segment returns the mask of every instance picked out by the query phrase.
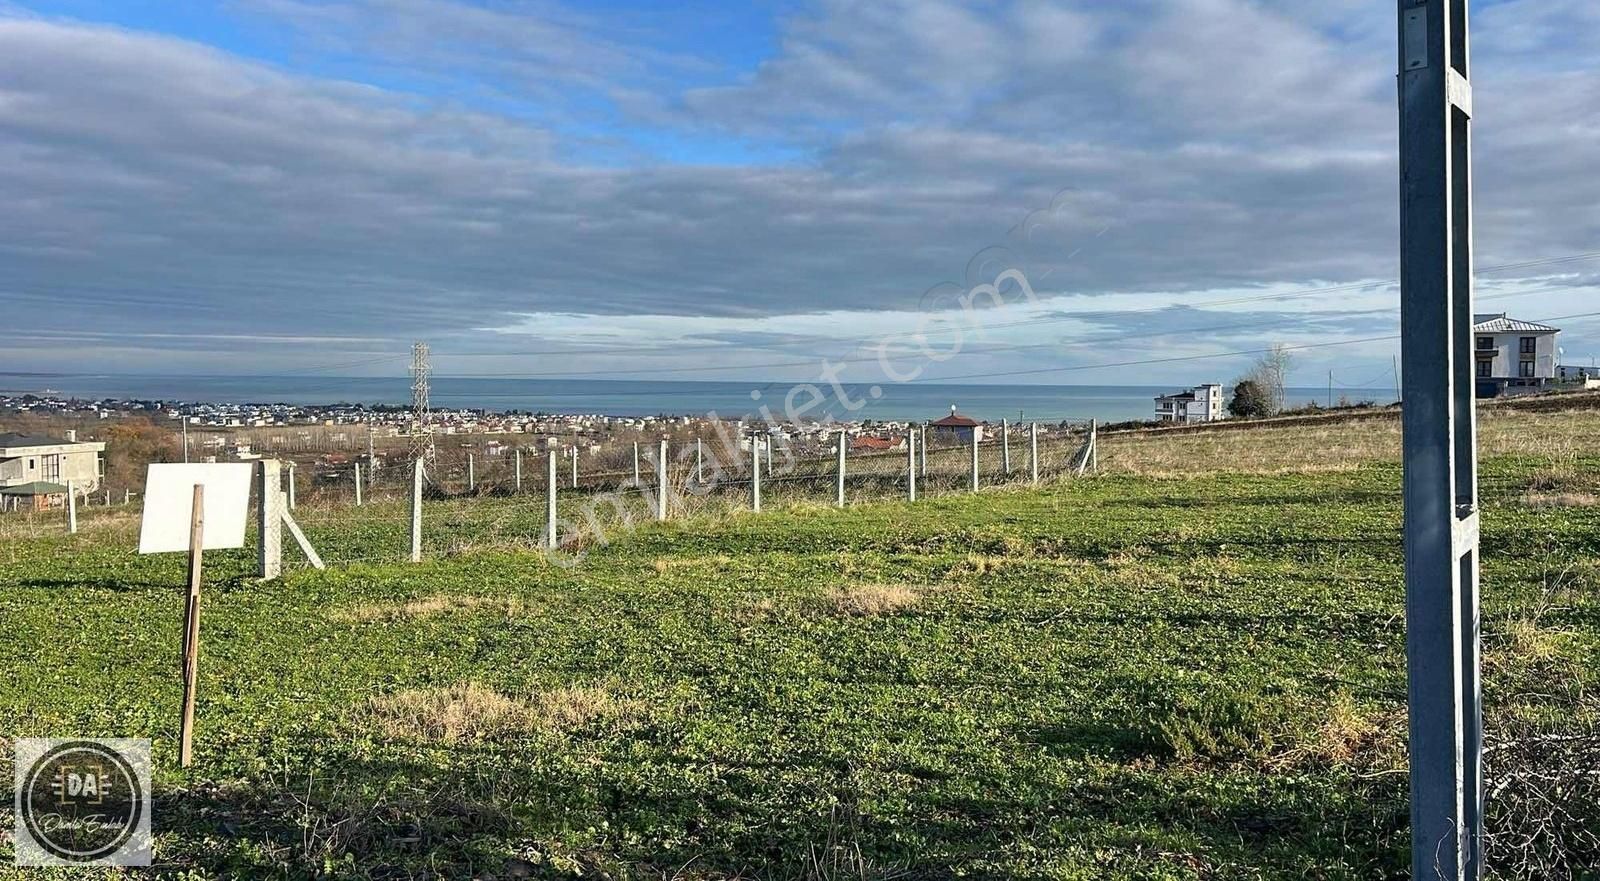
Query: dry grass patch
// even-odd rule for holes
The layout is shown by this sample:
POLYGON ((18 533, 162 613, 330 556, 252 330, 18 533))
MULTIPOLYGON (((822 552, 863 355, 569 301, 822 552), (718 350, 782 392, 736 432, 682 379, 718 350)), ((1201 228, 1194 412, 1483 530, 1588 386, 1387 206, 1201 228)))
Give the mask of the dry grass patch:
POLYGON ((509 617, 517 617, 530 610, 520 599, 506 599, 444 594, 425 597, 404 602, 361 605, 335 611, 331 616, 333 620, 348 623, 385 623, 403 620, 419 620, 447 615, 488 611, 500 612, 509 617))
POLYGON ((659 574, 666 574, 675 570, 707 568, 721 568, 732 564, 732 558, 724 553, 715 555, 688 557, 660 557, 652 561, 652 568, 659 574))
POLYGON ((1321 724, 1308 734, 1297 739, 1292 747, 1268 760, 1267 766, 1281 771, 1310 766, 1359 768, 1377 773, 1385 773, 1405 767, 1404 737, 1406 733, 1406 717, 1402 708, 1369 715, 1359 709, 1349 695, 1340 693, 1328 704, 1321 724))
POLYGON ((536 730, 559 731, 575 730, 603 718, 622 723, 637 717, 637 704, 620 698, 604 687, 565 687, 543 692, 528 698, 509 697, 477 683, 464 683, 444 688, 409 690, 372 699, 372 714, 379 727, 389 736, 398 738, 415 737, 446 742, 487 739, 536 730))
POLYGON ((903 585, 881 584, 860 584, 831 588, 825 596, 837 613, 854 617, 865 617, 895 614, 915 607, 921 600, 921 594, 912 588, 903 585))
POLYGON ((1590 493, 1578 492, 1546 492, 1530 491, 1523 496, 1522 503, 1526 506, 1534 508, 1556 508, 1589 507, 1600 505, 1600 497, 1590 493))

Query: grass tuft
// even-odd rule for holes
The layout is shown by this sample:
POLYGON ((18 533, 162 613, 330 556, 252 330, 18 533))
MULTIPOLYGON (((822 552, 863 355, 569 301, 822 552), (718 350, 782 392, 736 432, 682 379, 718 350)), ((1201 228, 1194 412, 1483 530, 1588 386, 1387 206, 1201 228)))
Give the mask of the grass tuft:
POLYGON ((333 620, 344 623, 388 623, 404 620, 419 620, 455 614, 489 611, 503 612, 506 617, 517 617, 529 611, 520 599, 502 599, 464 595, 440 594, 403 602, 368 604, 336 610, 329 615, 333 620))
POLYGON ((867 617, 895 614, 914 608, 920 601, 921 595, 911 588, 903 585, 881 584, 860 584, 832 588, 825 594, 836 613, 854 617, 867 617))
POLYGON ((486 740, 537 730, 572 731, 604 718, 619 722, 635 718, 638 708, 632 702, 619 699, 606 689, 597 687, 565 687, 547 691, 524 700, 507 696, 477 683, 469 682, 442 688, 409 690, 375 698, 372 702, 373 717, 381 731, 393 738, 420 738, 450 743, 463 741, 486 740))

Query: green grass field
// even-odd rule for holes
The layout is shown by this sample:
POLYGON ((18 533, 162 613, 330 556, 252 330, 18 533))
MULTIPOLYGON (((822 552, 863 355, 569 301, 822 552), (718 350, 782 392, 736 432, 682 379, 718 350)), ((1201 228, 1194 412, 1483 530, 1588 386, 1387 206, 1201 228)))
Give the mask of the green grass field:
MULTIPOLYGON (((830 509, 816 504, 642 526, 563 568, 534 553, 472 541, 476 510, 502 534, 516 515, 539 523, 537 500, 478 501, 440 515, 457 529, 456 553, 419 565, 358 563, 257 584, 243 552, 212 553, 204 601, 197 762, 187 773, 176 768, 182 558, 134 556, 127 526, 90 526, 77 536, 7 537, 0 556, 0 735, 147 736, 155 741, 157 870, 180 877, 1163 878, 1398 878, 1407 875, 1404 647, 1398 464, 1382 460, 1272 475, 1208 470, 1183 477, 1120 473, 1108 442, 1105 475, 1044 486, 830 509)), ((1600 456, 1499 454, 1484 461, 1484 615, 1493 869, 1498 877, 1592 877, 1600 815, 1592 773, 1543 789, 1573 743, 1594 745, 1600 711, 1600 508, 1593 504, 1600 456)), ((353 514, 316 521, 314 539, 333 548, 361 528, 353 514)))

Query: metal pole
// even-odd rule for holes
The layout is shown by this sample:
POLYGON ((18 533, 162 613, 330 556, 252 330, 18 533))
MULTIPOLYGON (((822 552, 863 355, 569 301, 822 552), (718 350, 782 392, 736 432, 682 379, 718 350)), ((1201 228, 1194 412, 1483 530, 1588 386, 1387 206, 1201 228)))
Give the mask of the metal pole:
POLYGON ((670 489, 668 482, 667 467, 668 441, 664 439, 659 442, 659 446, 656 466, 657 478, 656 520, 665 521, 668 515, 668 496, 670 489))
POLYGON ((362 490, 362 475, 360 462, 354 463, 354 478, 355 504, 358 508, 363 505, 362 490))
POLYGON ((1431 881, 1474 881, 1481 876, 1482 829, 1478 513, 1474 380, 1470 152, 1471 89, 1468 79, 1467 0, 1399 0, 1399 91, 1405 570, 1413 878, 1431 881))
POLYGON ((1030 460, 1031 482, 1037 484, 1039 480, 1038 431, 1037 423, 1030 423, 1030 460))
POLYGON ((918 432, 913 429, 907 431, 907 481, 908 501, 914 502, 917 498, 917 453, 918 447, 916 442, 918 432))
POLYGON ((1009 444, 1009 422, 1003 419, 1001 432, 1002 438, 1002 470, 1005 475, 1009 475, 1011 471, 1011 462, 1009 444))
POLYGON ((836 478, 836 505, 841 508, 845 506, 846 454, 848 439, 848 432, 841 430, 838 440, 836 478))
POLYGON ((420 457, 414 461, 413 484, 411 498, 411 522, 410 537, 411 541, 410 556, 411 562, 416 563, 420 562, 422 558, 422 502, 424 478, 423 461, 420 457))
POLYGON ((751 444, 752 458, 751 462, 752 510, 757 512, 761 511, 760 476, 760 449, 758 439, 752 435, 751 444))
POLYGON ((555 549, 557 545, 557 453, 553 448, 547 451, 548 461, 547 486, 547 519, 545 537, 545 546, 550 549, 555 549))
POLYGON ((979 488, 979 428, 975 426, 972 431, 971 456, 971 491, 976 492, 979 488))

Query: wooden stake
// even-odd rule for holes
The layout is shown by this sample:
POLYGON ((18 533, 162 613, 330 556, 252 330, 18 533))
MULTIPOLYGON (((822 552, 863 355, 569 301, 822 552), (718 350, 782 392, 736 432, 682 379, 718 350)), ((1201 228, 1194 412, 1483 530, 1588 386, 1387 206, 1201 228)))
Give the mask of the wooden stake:
POLYGON ((183 692, 179 756, 180 766, 186 768, 192 764, 192 745, 198 669, 200 600, 204 535, 204 485, 196 484, 193 489, 189 556, 188 585, 185 604, 183 642, 183 692))

